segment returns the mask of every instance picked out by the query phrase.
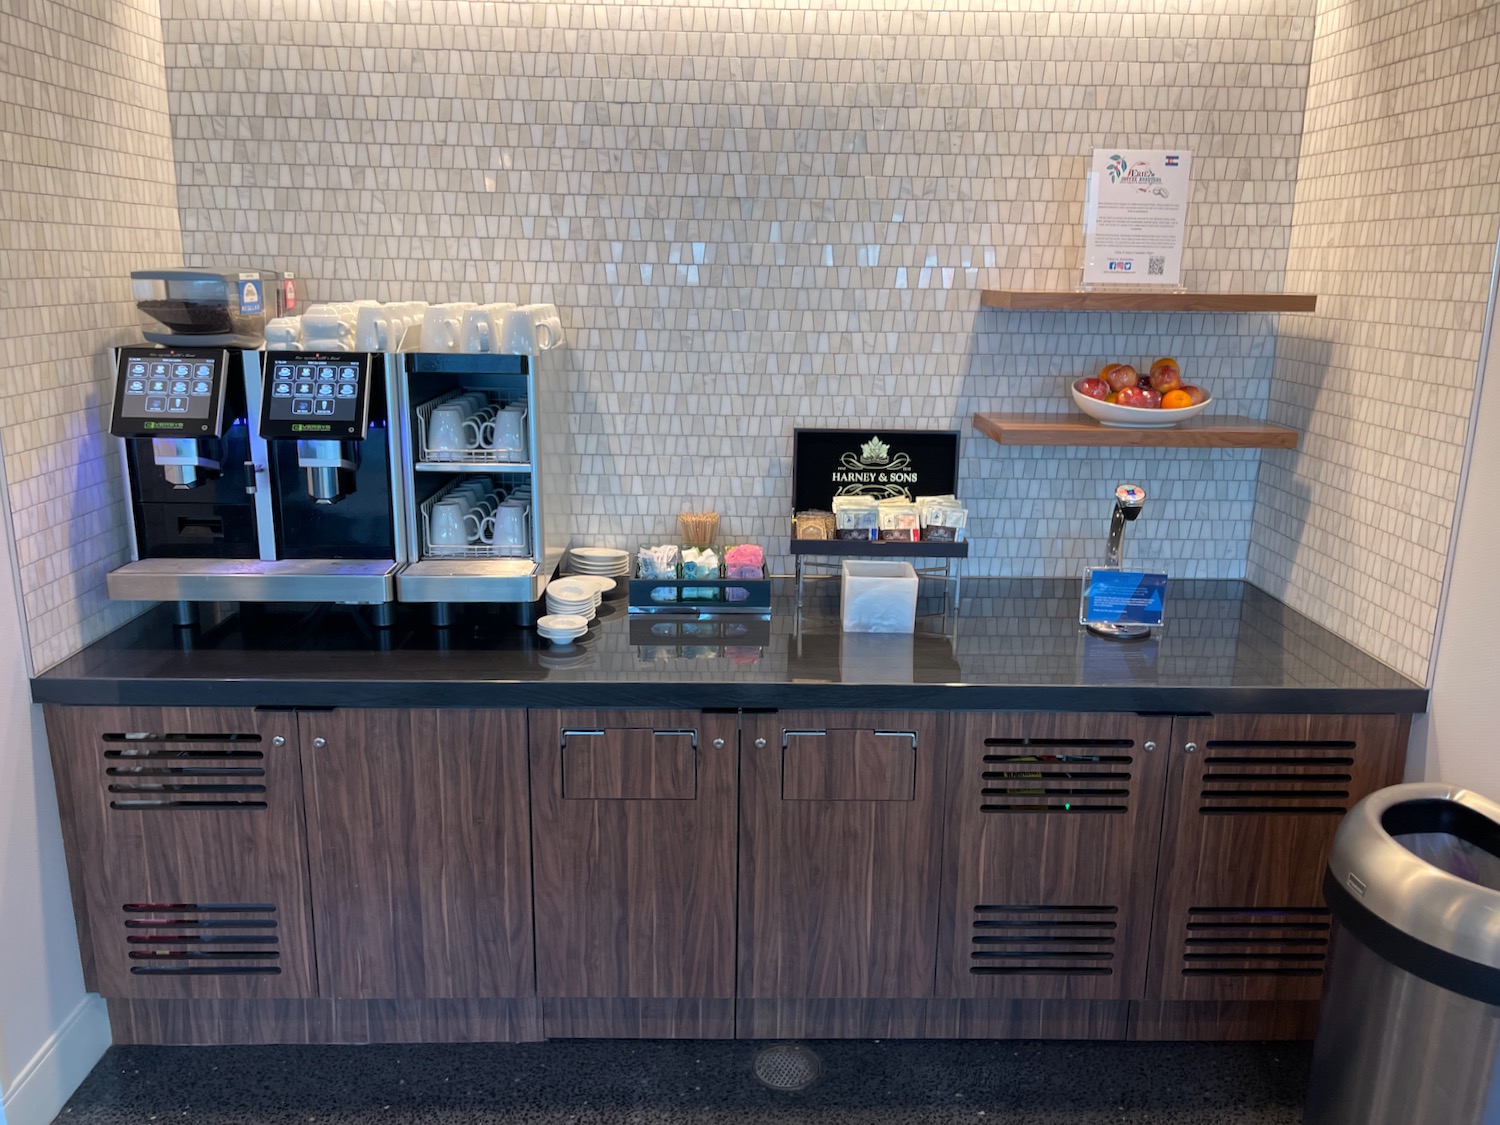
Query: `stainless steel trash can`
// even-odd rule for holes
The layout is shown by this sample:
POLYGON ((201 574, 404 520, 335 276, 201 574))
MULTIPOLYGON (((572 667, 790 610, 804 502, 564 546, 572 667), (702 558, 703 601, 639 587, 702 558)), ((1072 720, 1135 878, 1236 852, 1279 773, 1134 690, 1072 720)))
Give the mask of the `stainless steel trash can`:
POLYGON ((1500 1125, 1500 805, 1458 787, 1428 783, 1401 785, 1378 791, 1355 805, 1336 834, 1323 888, 1336 922, 1304 1122, 1311 1125, 1500 1125))

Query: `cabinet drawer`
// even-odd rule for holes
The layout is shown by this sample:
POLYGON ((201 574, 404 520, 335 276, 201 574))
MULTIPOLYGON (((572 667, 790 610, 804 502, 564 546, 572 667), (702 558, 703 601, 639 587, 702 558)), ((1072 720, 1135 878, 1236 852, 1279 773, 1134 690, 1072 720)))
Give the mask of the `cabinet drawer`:
POLYGON ((697 795, 697 732, 692 729, 659 729, 651 727, 615 727, 607 729, 564 729, 561 733, 562 795, 565 800, 694 800, 697 795))
POLYGON ((782 799, 793 801, 910 801, 915 798, 916 734, 912 731, 825 728, 805 730, 784 730, 782 740, 782 799))

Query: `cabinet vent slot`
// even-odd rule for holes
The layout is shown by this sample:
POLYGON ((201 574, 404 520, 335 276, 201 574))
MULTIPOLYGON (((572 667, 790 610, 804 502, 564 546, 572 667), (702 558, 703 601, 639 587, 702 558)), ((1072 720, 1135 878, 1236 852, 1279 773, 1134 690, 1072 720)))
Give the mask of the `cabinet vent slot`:
POLYGON ((1183 947, 1182 974, 1197 977, 1211 976, 1228 977, 1269 976, 1312 977, 1322 975, 1331 927, 1331 913, 1324 908, 1230 908, 1190 908, 1183 947))
POLYGON ((124 905, 127 953, 133 975, 170 976, 240 975, 276 975, 281 973, 277 925, 275 904, 193 903, 133 903, 124 905))
POLYGON ((1200 792, 1200 813, 1207 815, 1254 815, 1283 814, 1342 815, 1349 806, 1352 759, 1351 755, 1290 753, 1254 755, 1213 752, 1217 749, 1265 748, 1274 750, 1347 749, 1352 743, 1255 743, 1208 741, 1200 792))
POLYGON ((1118 908, 1110 906, 975 905, 969 971, 974 976, 1111 976, 1118 923, 1114 919, 1118 908))
POLYGON ((1132 759, 1130 755, 1086 752, 1094 747, 1129 748, 1135 744, 1127 740, 987 739, 985 745, 1030 743, 1081 752, 1042 752, 983 755, 980 791, 980 811, 986 813, 1119 813, 1128 811, 1132 759))
POLYGON ((167 743, 214 739, 220 741, 258 741, 259 736, 217 735, 169 735, 105 735, 106 742, 132 743, 124 749, 107 749, 103 752, 106 791, 111 795, 110 808, 123 811, 250 810, 267 808, 265 778, 263 751, 250 749, 201 749, 169 748, 167 743))

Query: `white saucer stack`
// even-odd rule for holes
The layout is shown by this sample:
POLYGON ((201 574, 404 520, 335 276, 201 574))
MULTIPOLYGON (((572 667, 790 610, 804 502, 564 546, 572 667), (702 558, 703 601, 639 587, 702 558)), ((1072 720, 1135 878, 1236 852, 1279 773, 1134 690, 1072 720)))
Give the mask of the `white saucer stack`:
POLYGON ((582 616, 565 614, 549 614, 538 618, 536 628, 539 634, 555 644, 566 645, 582 636, 588 630, 588 620, 582 616))
POLYGON ((546 589, 546 602, 549 614, 573 615, 581 618, 586 622, 592 620, 599 606, 601 595, 596 583, 584 577, 561 578, 549 584, 546 589))
POLYGON ((568 552, 566 562, 567 572, 572 575, 614 579, 627 576, 629 572, 630 556, 628 551, 610 548, 594 547, 572 547, 568 552))

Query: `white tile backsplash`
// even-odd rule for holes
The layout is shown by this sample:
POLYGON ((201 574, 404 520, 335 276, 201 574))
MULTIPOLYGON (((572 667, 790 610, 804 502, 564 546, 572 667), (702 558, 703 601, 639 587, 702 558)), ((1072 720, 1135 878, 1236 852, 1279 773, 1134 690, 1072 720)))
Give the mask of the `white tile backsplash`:
POLYGON ((559 305, 575 351, 570 512, 579 538, 627 548, 672 536, 680 508, 717 506, 724 535, 766 543, 777 566, 787 567, 791 432, 798 425, 955 427, 963 432, 962 493, 973 505, 971 572, 1072 575, 1101 554, 1113 486, 1131 478, 1154 497, 1132 538, 1133 557, 1181 575, 1242 576, 1259 458, 1255 452, 1004 449, 970 430, 974 410, 1072 409, 1066 382, 1113 358, 1139 362, 1174 353, 1226 410, 1264 417, 1277 323, 1269 316, 1018 313, 978 308, 982 287, 1071 287, 1078 277, 1083 182, 1092 147, 1109 143, 1190 148, 1196 177, 1185 261, 1187 284, 1200 289, 1282 289, 1314 0, 1224 0, 1187 7, 1080 0, 1006 12, 976 0, 819 6, 772 2, 454 3, 286 0, 223 12, 212 0, 164 0, 164 29, 185 248, 192 264, 248 260, 295 269, 313 298, 543 299, 559 305))
POLYGON ((1287 273, 1287 287, 1320 294, 1316 315, 1283 317, 1271 388, 1270 417, 1305 432, 1298 452, 1267 452, 1262 462, 1247 571, 1249 579, 1419 681, 1427 675, 1472 400, 1500 211, 1500 6, 1447 0, 1320 0, 1287 273))
POLYGON ((104 352, 112 345, 139 340, 128 272, 149 265, 180 263, 182 252, 163 64, 160 15, 156 0, 18 2, 5 4, 0 29, 0 186, 5 221, 0 224, 0 336, 5 348, 5 376, 0 382, 0 431, 19 561, 23 608, 36 668, 46 668, 124 621, 136 607, 109 602, 103 576, 127 558, 125 519, 115 446, 106 433, 113 376, 104 352))

